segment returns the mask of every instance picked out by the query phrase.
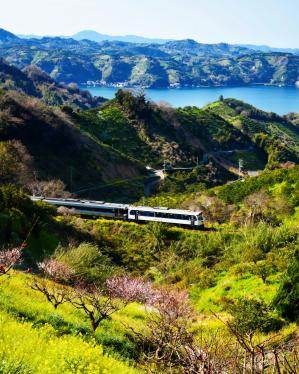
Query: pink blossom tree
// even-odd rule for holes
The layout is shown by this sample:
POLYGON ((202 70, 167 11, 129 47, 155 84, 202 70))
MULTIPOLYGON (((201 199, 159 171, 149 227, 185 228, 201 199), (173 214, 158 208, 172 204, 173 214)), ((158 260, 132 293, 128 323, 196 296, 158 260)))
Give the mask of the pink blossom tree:
POLYGON ((46 298, 53 306, 56 310, 58 306, 68 301, 69 299, 70 290, 67 284, 72 278, 74 273, 71 267, 54 259, 46 259, 38 264, 38 268, 42 273, 44 277, 39 277, 35 276, 31 285, 31 288, 36 291, 38 291, 45 295, 46 298))
POLYGON ((9 249, 4 249, 0 250, 0 276, 2 276, 8 274, 14 266, 21 263, 22 261, 22 253, 23 249, 27 246, 23 244, 20 246, 15 248, 9 249))
POLYGON ((95 331, 103 320, 107 319, 114 313, 124 308, 129 302, 147 302, 153 294, 153 290, 149 282, 145 282, 140 278, 132 278, 124 276, 125 277, 113 277, 106 280, 101 286, 97 285, 87 285, 83 283, 79 284, 75 289, 69 300, 74 307, 81 310, 86 314, 90 321, 92 329, 95 331))

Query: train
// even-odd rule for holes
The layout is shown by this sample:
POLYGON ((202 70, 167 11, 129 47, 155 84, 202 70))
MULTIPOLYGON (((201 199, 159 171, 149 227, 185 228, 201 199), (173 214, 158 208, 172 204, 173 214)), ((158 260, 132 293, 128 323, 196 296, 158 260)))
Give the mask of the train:
POLYGON ((41 196, 31 196, 31 201, 41 201, 50 205, 68 208, 74 214, 85 216, 109 218, 124 220, 139 223, 154 222, 158 222, 192 228, 195 229, 204 229, 204 218, 201 211, 196 211, 177 209, 173 209, 165 207, 158 207, 136 206, 126 204, 110 203, 102 201, 85 200, 66 198, 49 198, 41 196))

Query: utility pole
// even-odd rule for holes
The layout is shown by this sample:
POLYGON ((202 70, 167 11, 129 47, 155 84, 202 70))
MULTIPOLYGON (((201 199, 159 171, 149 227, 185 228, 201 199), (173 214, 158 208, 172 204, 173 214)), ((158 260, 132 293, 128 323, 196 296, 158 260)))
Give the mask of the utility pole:
POLYGON ((243 178, 243 171, 244 163, 243 159, 239 159, 239 180, 242 180, 243 178))
POLYGON ((70 192, 72 192, 73 188, 73 169, 71 165, 70 167, 70 192))

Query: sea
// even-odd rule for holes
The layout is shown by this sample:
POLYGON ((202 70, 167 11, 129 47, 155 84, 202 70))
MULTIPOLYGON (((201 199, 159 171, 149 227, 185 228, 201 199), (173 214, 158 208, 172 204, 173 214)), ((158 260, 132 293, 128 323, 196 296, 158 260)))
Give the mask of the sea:
MULTIPOLYGON (((232 98, 239 99, 256 107, 263 110, 276 113, 282 115, 292 112, 299 113, 299 88, 293 87, 261 86, 248 86, 244 87, 220 87, 198 88, 176 88, 154 89, 146 89, 145 93, 148 99, 157 102, 166 102, 174 107, 195 106, 202 107, 214 101, 218 100, 221 95, 225 98, 232 98)), ((103 87, 99 86, 93 87, 82 86, 81 89, 87 89, 95 96, 101 96, 109 99, 113 98, 118 88, 110 87, 103 87)))

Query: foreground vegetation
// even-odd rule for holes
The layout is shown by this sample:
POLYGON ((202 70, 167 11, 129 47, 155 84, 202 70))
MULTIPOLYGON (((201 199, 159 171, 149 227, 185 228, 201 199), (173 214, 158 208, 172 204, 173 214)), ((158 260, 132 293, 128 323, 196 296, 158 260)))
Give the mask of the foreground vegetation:
MULTIPOLYGON (((295 373, 297 356, 298 290, 298 224, 297 167, 266 172, 258 177, 203 191, 201 195, 210 201, 205 213, 213 230, 193 231, 156 224, 141 225, 113 220, 84 220, 71 216, 57 216, 56 210, 31 202, 22 192, 10 186, 0 188, 0 200, 2 225, 0 230, 2 243, 20 247, 25 239, 27 246, 22 248, 22 262, 17 266, 35 275, 12 272, 11 268, 2 267, 2 273, 7 275, 0 276, 0 307, 2 331, 2 369, 4 373, 17 372, 41 372, 42 362, 49 372, 132 372, 151 370, 155 372, 201 372, 203 365, 210 365, 209 373, 215 372, 216 368, 236 373, 248 358, 248 372, 278 372, 295 373), (117 294, 107 293, 114 281, 108 279, 118 279, 117 294), (22 346, 21 339, 26 335, 30 343, 20 356, 22 346), (47 261, 63 264, 57 274, 47 261), (138 284, 138 294, 126 294, 133 284, 138 284), (47 354, 47 362, 35 347, 40 345, 47 354), (145 287, 147 295, 160 295, 144 299, 139 292, 145 287), (123 288, 120 284, 128 277, 134 281, 123 288), (280 366, 287 361, 291 368, 277 367, 276 358, 280 366), (219 356, 217 352, 225 347, 226 354, 219 356), (100 308, 109 305, 109 315, 100 308), (288 208, 281 210, 280 198, 288 208), (277 199, 275 204, 269 204, 268 198, 277 199), (73 347, 71 352, 66 351, 69 344, 73 347), (167 333, 166 341, 159 338, 167 333), (171 310, 177 310, 175 314, 167 314, 171 310), (254 193, 254 204, 249 203, 254 193), (172 353, 167 349, 172 343, 172 353), (265 363, 269 368, 260 369, 265 363), (204 356, 198 354, 203 348, 204 356), (266 357, 263 364, 260 357, 266 357)), ((197 194, 193 196, 193 204, 203 203, 197 194)))

